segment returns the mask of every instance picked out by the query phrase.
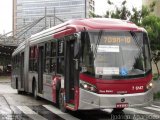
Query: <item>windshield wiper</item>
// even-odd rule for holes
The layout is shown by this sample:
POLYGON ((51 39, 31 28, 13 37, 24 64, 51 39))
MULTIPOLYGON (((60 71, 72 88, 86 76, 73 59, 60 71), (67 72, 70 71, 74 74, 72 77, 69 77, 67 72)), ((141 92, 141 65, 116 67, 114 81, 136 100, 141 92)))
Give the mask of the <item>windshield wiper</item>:
POLYGON ((94 55, 94 60, 96 58, 97 50, 98 46, 100 42, 101 36, 102 38, 102 32, 104 31, 100 30, 98 34, 98 38, 95 46, 94 55))
MULTIPOLYGON (((139 52, 136 58, 134 55, 135 63, 133 64, 135 64, 137 59, 138 59, 139 56, 140 58, 141 53, 145 59, 145 55, 142 47, 145 45, 143 44, 141 48, 141 44, 139 44, 136 34, 134 32, 130 31, 131 34, 134 39, 135 42, 139 50, 139 52)), ((144 63, 144 68, 142 69, 146 68, 146 66, 144 63)), ((142 37, 142 39, 143 39, 143 38, 142 37)), ((143 42, 144 42, 144 41, 143 40, 143 42)), ((144 60, 144 62, 145 62, 145 61, 144 60)))
POLYGON ((130 33, 132 36, 136 44, 139 49, 139 50, 141 54, 142 50, 141 46, 138 41, 136 34, 134 32, 130 31, 130 33))

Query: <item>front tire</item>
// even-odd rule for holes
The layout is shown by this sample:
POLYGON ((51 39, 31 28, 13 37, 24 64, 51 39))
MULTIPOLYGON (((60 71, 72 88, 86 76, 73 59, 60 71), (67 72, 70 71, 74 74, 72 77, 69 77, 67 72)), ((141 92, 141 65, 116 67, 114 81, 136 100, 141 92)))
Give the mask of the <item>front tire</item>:
POLYGON ((124 114, 123 109, 125 108, 114 108, 111 114, 116 115, 123 115, 124 114))
POLYGON ((59 94, 59 107, 61 111, 65 113, 66 112, 67 112, 65 105, 64 97, 64 93, 63 92, 62 93, 60 89, 59 94))
POLYGON ((37 89, 36 84, 34 84, 33 89, 33 95, 36 100, 40 99, 39 98, 37 94, 37 89))
POLYGON ((17 93, 21 95, 22 93, 23 95, 23 92, 19 90, 17 90, 17 93))

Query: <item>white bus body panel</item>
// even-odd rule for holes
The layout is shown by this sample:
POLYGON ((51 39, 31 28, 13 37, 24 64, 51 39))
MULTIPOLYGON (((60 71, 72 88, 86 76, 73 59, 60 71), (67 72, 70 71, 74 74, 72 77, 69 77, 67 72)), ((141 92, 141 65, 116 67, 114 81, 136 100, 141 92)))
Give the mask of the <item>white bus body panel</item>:
POLYGON ((84 90, 80 88, 80 94, 79 103, 79 107, 78 109, 86 110, 89 109, 107 109, 107 108, 109 109, 116 108, 116 104, 118 103, 122 103, 121 100, 123 98, 125 98, 125 102, 123 103, 128 103, 129 105, 129 107, 139 107, 137 106, 142 107, 148 105, 153 101, 153 96, 152 98, 153 91, 152 89, 148 91, 143 93, 127 94, 122 95, 118 94, 107 94, 109 95, 99 94, 95 93, 84 90))
POLYGON ((24 88, 26 92, 29 92, 29 84, 28 77, 29 73, 28 75, 29 71, 29 48, 28 41, 26 41, 26 45, 24 55, 24 88))
POLYGON ((32 89, 33 85, 32 87, 33 79, 35 79, 36 83, 38 83, 37 79, 38 81, 38 76, 37 72, 30 72, 32 71, 28 72, 28 76, 29 88, 28 92, 32 93, 33 92, 32 89))
POLYGON ((53 101, 52 90, 52 75, 47 74, 43 74, 43 98, 44 98, 50 101, 53 101))

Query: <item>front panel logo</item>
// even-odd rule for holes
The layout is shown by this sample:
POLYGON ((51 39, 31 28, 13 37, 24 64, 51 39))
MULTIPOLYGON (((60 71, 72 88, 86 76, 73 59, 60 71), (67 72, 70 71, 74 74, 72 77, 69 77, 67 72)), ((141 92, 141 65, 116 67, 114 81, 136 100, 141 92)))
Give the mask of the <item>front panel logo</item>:
POLYGON ((123 98, 122 97, 121 102, 125 102, 125 98, 123 98))

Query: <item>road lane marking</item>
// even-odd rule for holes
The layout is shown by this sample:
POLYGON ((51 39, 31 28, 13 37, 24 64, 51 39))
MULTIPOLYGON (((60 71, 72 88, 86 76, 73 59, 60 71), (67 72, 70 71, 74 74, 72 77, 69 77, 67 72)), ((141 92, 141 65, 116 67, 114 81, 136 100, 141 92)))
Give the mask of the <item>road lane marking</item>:
POLYGON ((55 119, 56 120, 65 120, 56 114, 47 109, 41 105, 36 106, 38 105, 35 106, 28 106, 28 107, 40 115, 44 117, 48 120, 54 119, 53 120, 55 119))
POLYGON ((22 119, 27 120, 31 120, 31 118, 30 118, 26 115, 19 109, 18 110, 17 106, 11 106, 11 108, 14 113, 13 117, 16 118, 12 120, 24 120, 22 119))
POLYGON ((12 114, 12 112, 10 108, 7 107, 9 106, 2 106, 4 107, 0 107, 0 114, 12 114))
POLYGON ((110 113, 114 110, 112 109, 102 109, 102 111, 109 113, 110 113))
POLYGON ((47 119, 41 116, 29 108, 30 107, 24 106, 17 106, 18 110, 19 109, 25 114, 29 117, 33 119, 34 120, 47 120, 47 119))
POLYGON ((160 112, 160 109, 159 108, 151 107, 144 107, 144 108, 156 111, 160 112))
POLYGON ((151 106, 153 107, 160 108, 160 106, 154 105, 152 104, 151 106))
POLYGON ((70 115, 66 113, 61 112, 60 110, 51 105, 43 105, 43 107, 44 107, 55 114, 56 114, 62 118, 68 120, 79 120, 79 119, 70 115))
POLYGON ((130 111, 135 113, 142 114, 151 115, 155 113, 145 111, 143 110, 138 109, 134 108, 127 108, 123 110, 126 111, 130 111))

